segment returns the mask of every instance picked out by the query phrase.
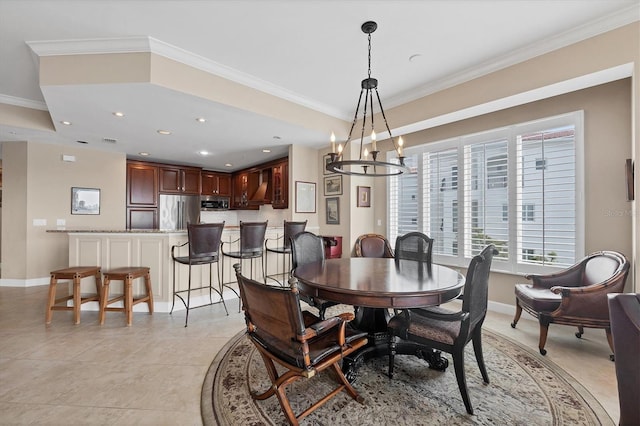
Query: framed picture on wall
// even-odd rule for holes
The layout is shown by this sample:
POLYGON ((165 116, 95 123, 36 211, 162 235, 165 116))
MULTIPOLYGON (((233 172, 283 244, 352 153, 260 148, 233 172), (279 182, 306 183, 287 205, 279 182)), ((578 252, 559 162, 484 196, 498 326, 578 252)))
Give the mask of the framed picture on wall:
POLYGON ((327 170, 326 167, 331 161, 331 159, 330 155, 325 155, 323 158, 323 173, 326 175, 331 174, 332 172, 327 170))
POLYGON ((89 188, 71 187, 71 214, 86 215, 100 215, 100 189, 89 188))
POLYGON ((342 176, 338 175, 332 176, 324 177, 324 195, 327 196, 342 195, 343 191, 342 190, 342 176))
POLYGON ((371 206, 370 195, 370 187, 366 186, 357 186, 357 207, 369 207, 371 206))
POLYGON ((296 213, 316 213, 316 184, 311 182, 295 181, 295 192, 296 196, 295 205, 295 209, 296 213))
POLYGON ((339 197, 332 197, 330 198, 326 198, 326 224, 339 224, 340 220, 339 215, 340 215, 339 204, 339 197))

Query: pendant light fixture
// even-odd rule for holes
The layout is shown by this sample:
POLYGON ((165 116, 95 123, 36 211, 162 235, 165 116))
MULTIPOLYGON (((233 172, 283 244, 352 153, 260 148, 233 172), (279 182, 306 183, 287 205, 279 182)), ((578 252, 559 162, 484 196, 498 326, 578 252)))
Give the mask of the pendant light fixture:
POLYGON ((349 135, 343 146, 340 142, 337 148, 334 134, 331 135, 331 147, 330 160, 325 169, 331 172, 349 175, 374 176, 390 176, 399 175, 410 170, 404 164, 404 156, 402 156, 403 142, 400 136, 396 142, 393 138, 382 105, 377 88, 378 80, 371 77, 371 35, 377 28, 377 22, 369 21, 362 24, 361 29, 368 37, 368 76, 361 83, 361 91, 349 135), (376 135, 374 128, 374 113, 373 109, 374 97, 374 91, 380 112, 394 149, 397 155, 397 162, 378 161, 378 155, 376 135), (360 139, 360 147, 358 159, 350 160, 343 159, 343 154, 350 140, 358 118, 358 113, 364 96, 364 105, 362 117, 362 129, 360 139), (371 153, 364 146, 364 136, 368 125, 371 129, 371 153))

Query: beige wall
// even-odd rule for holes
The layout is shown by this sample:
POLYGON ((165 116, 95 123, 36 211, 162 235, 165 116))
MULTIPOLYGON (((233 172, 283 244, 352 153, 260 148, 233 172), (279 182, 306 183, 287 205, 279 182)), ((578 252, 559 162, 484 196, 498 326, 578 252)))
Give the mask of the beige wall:
POLYGON ((126 158, 124 154, 104 152, 96 150, 30 142, 6 142, 2 144, 3 172, 2 269, 1 285, 26 285, 47 283, 49 272, 54 269, 68 266, 68 238, 66 234, 46 233, 46 229, 56 229, 57 219, 63 219, 67 228, 125 229, 126 158), (101 207, 99 215, 71 215, 71 187, 99 188, 101 192, 101 207), (62 154, 75 156, 76 162, 62 162, 62 154), (46 220, 46 226, 34 226, 35 219, 46 220))
POLYGON ((289 155, 289 208, 291 211, 291 221, 302 221, 307 220, 307 228, 316 228, 320 225, 319 218, 319 205, 322 197, 320 196, 322 187, 316 184, 316 213, 296 213, 295 181, 312 182, 317 182, 317 179, 319 171, 316 159, 318 155, 317 150, 297 145, 291 145, 289 155))

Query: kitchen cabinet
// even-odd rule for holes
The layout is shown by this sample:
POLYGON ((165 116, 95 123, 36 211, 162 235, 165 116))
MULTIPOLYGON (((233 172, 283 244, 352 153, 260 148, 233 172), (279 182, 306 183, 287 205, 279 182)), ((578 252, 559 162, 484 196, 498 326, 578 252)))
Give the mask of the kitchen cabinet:
POLYGON ((254 210, 259 209, 259 205, 271 204, 274 209, 288 209, 288 158, 283 158, 266 163, 244 170, 232 174, 233 189, 232 204, 232 208, 237 209, 247 209, 254 210))
POLYGON ((158 183, 159 169, 157 165, 141 162, 132 161, 127 162, 126 191, 127 196, 126 215, 126 223, 127 229, 156 229, 158 225, 157 219, 158 205, 158 183))
POLYGON ((288 159, 271 167, 272 192, 271 203, 274 209, 284 209, 288 208, 288 159))
POLYGON ((184 194, 189 194, 200 195, 201 189, 201 172, 199 168, 171 167, 162 166, 160 169, 160 175, 159 180, 161 193, 184 194))
POLYGON ((201 175, 201 195, 208 195, 231 196, 231 175, 229 174, 203 171, 201 175))
POLYGON ((255 194, 259 187, 260 183, 260 177, 259 173, 246 171, 234 175, 233 180, 233 187, 232 208, 239 209, 257 210, 260 206, 257 204, 250 204, 251 197, 255 194))
POLYGON ((158 199, 158 167, 154 165, 142 162, 127 162, 127 206, 132 206, 157 207, 158 199))
POLYGON ((127 207, 127 229, 158 229, 158 208, 143 208, 127 207))

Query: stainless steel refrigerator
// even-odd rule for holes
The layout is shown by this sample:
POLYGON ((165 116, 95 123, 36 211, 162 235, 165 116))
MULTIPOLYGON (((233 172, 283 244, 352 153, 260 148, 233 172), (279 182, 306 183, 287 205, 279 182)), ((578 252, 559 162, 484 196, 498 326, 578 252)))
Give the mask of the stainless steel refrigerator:
POLYGON ((160 194, 159 203, 159 228, 162 230, 179 230, 186 229, 188 223, 199 223, 200 213, 200 195, 178 195, 160 194))

